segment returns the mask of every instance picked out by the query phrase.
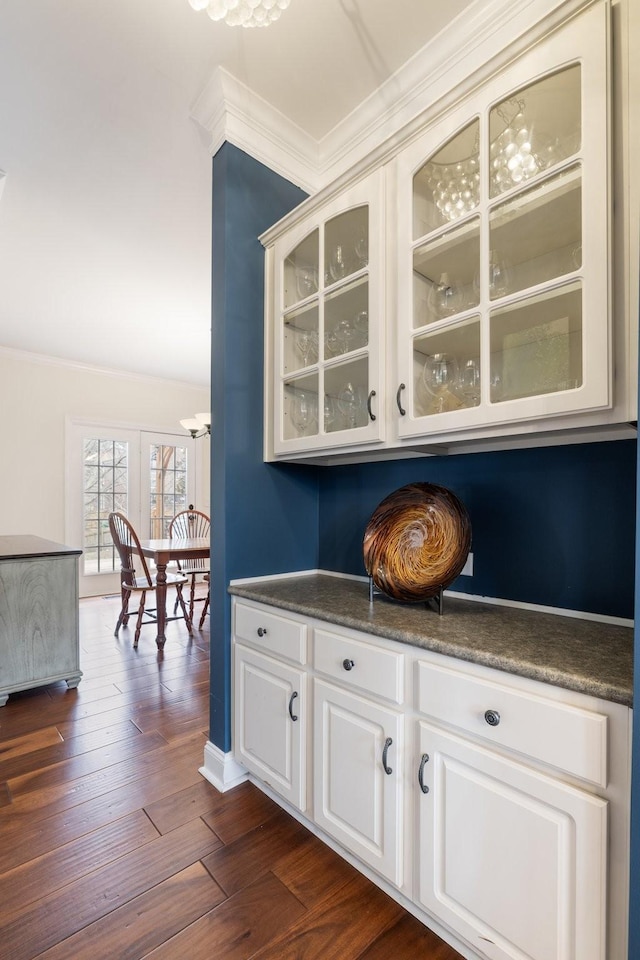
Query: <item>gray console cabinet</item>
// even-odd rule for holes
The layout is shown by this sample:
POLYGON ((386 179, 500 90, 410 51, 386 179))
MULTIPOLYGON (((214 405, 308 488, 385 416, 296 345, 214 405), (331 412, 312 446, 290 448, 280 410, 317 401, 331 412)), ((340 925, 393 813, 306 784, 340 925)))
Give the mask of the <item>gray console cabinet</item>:
POLYGON ((63 680, 72 688, 77 687, 82 675, 79 665, 78 581, 77 565, 81 550, 29 535, 16 536, 0 536, 0 707, 5 704, 10 693, 63 680))

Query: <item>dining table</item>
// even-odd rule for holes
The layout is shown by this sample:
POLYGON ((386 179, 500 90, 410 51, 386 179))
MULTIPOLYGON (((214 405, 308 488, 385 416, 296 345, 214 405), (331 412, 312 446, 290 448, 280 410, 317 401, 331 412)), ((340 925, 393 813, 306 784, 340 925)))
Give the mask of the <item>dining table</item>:
POLYGON ((145 558, 150 559, 154 562, 156 569, 157 634, 156 641, 158 648, 163 649, 166 639, 165 632, 167 619, 166 612, 166 567, 172 561, 183 561, 195 559, 208 559, 210 555, 210 538, 159 538, 140 541, 140 551, 145 558))

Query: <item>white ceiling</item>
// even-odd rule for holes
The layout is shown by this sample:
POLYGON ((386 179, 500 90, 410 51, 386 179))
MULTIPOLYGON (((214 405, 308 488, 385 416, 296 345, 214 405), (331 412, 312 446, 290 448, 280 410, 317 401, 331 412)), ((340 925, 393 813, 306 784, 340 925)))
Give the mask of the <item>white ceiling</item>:
POLYGON ((191 109, 217 67, 221 66, 318 141, 471 4, 471 0, 295 0, 279 21, 266 29, 230 28, 192 10, 186 0, 2 0, 0 7, 0 169, 7 173, 0 199, 0 345, 96 365, 206 385, 209 381, 211 176, 209 137, 190 116, 191 109))

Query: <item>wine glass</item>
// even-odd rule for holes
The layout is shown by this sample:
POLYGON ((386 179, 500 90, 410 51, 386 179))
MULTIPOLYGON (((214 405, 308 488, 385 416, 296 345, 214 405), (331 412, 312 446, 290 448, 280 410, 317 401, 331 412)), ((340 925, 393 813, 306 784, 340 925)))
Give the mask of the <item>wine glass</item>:
POLYGON ((480 400, 480 367, 479 360, 473 358, 466 361, 462 370, 460 377, 459 391, 466 401, 468 406, 475 406, 479 404, 480 400))
POLYGON ((342 346, 341 353, 346 353, 351 351, 355 346, 354 341, 356 334, 355 327, 349 319, 345 318, 339 322, 336 328, 336 335, 342 346))
POLYGON ((315 332, 308 330, 302 329, 297 331, 295 338, 295 346, 297 351, 300 355, 305 368, 310 362, 316 348, 317 342, 315 332))
POLYGON ((317 402, 315 396, 310 393, 302 391, 295 392, 291 406, 291 419, 299 434, 303 436, 314 432, 314 429, 317 424, 317 402))
POLYGON ((302 268, 296 271, 296 288, 299 299, 303 299, 317 292, 318 286, 318 273, 316 268, 302 268))
POLYGON ((507 260, 498 256, 496 252, 492 250, 490 253, 489 274, 489 283, 490 299, 493 300, 505 296, 511 291, 512 283, 511 268, 507 260))
POLYGON ((423 383, 433 398, 435 412, 441 413, 461 405, 456 399, 452 391, 458 379, 458 364, 454 357, 445 353, 437 353, 428 357, 423 368, 423 383))
POLYGON ((325 394, 323 407, 324 423, 324 428, 327 433, 332 430, 336 420, 336 406, 334 398, 327 394, 325 394))
POLYGON ((342 344, 335 329, 325 331, 324 343, 325 345, 324 354, 325 358, 337 356, 343 352, 342 344))
POLYGON ((433 284, 429 293, 428 304, 430 311, 437 320, 454 314, 461 309, 461 295, 459 287, 455 282, 450 281, 448 273, 442 273, 437 284, 433 284))
POLYGON ((344 248, 341 244, 337 244, 332 253, 329 265, 329 272, 331 280, 335 282, 345 277, 347 273, 347 266, 344 248))
POLYGON ((367 266, 369 257, 368 250, 368 235, 366 227, 363 227, 361 231, 359 232, 354 245, 354 249, 359 269, 361 269, 367 266))
POLYGON ((366 309, 360 311, 355 315, 353 323, 358 339, 358 346, 366 346, 368 343, 368 312, 366 309))
POLYGON ((356 387, 350 381, 345 384, 338 397, 338 409, 350 430, 357 426, 357 417, 359 402, 358 393, 356 387))

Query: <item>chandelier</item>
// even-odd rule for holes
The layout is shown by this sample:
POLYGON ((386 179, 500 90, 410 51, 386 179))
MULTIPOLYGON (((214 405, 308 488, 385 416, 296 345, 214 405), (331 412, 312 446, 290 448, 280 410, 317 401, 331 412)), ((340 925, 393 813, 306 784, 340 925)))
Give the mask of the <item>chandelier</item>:
POLYGON ((284 10, 289 6, 290 0, 188 0, 191 7, 197 11, 206 10, 210 18, 215 21, 223 21, 230 26, 257 27, 264 27, 278 20, 284 10))
MULTIPOLYGON (((490 196, 496 196, 508 189, 529 179, 554 162, 553 147, 548 143, 536 145, 533 141, 532 132, 525 119, 523 101, 512 99, 494 111, 503 124, 503 129, 490 144, 489 166, 490 196)), ((479 144, 477 138, 469 156, 449 163, 429 161, 422 170, 426 183, 432 193, 436 207, 445 221, 455 221, 477 207, 480 201, 479 144)))

